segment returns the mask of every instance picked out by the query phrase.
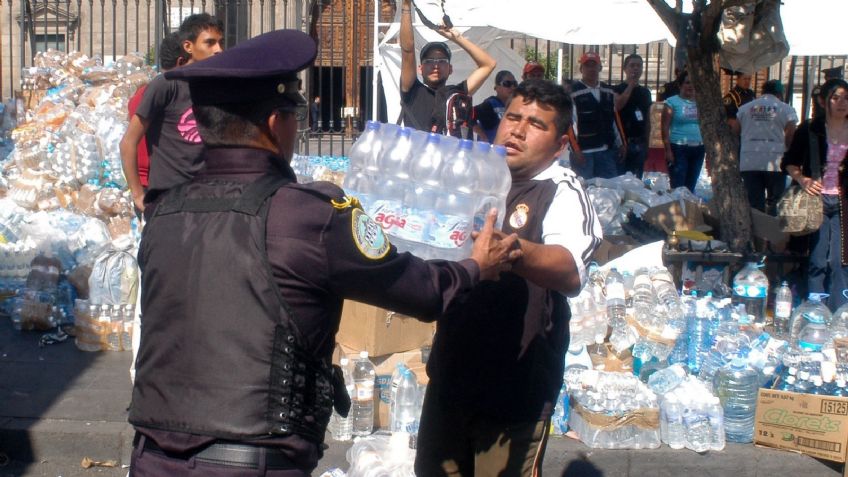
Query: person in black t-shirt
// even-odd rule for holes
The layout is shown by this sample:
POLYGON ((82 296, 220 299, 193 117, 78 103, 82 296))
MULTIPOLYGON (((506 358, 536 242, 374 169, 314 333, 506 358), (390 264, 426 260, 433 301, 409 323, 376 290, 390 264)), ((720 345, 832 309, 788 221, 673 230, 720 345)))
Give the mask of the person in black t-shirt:
POLYGON ((474 129, 480 141, 492 142, 509 100, 518 84, 513 74, 505 69, 496 73, 494 89, 497 94, 487 98, 474 108, 476 124, 474 129))
MULTIPOLYGON (((200 167, 199 159, 202 145, 191 108, 191 101, 186 87, 160 76, 151 81, 136 112, 130 120, 127 130, 120 143, 123 170, 136 208, 143 213, 145 190, 140 181, 137 168, 137 147, 142 138, 146 138, 150 152, 150 164, 148 188, 152 190, 165 190, 189 179, 200 167)), ((179 29, 183 48, 189 57, 188 64, 203 60, 223 51, 223 23, 218 19, 206 13, 191 15, 185 18, 179 29)))
POLYGON ((620 175, 628 170, 641 179, 648 148, 650 129, 650 108, 652 103, 651 92, 639 83, 643 70, 643 58, 637 54, 631 54, 626 57, 624 61, 625 81, 613 88, 615 92, 619 95, 616 99, 616 105, 627 140, 627 150, 625 160, 622 165, 624 170, 619 170, 620 175))
POLYGON ((464 37, 455 29, 442 26, 437 30, 441 35, 457 44, 471 56, 477 67, 466 80, 454 85, 447 85, 447 81, 452 72, 450 47, 444 42, 429 42, 420 51, 421 66, 416 64, 415 48, 412 24, 411 0, 404 0, 402 4, 400 34, 401 55, 402 59, 400 85, 403 123, 408 127, 426 131, 465 137, 471 132, 467 129, 472 126, 470 97, 480 88, 496 66, 496 61, 482 49, 464 37), (446 117, 450 115, 465 116, 449 122, 446 117), (448 103, 455 104, 451 111, 448 110, 448 103), (419 72, 423 78, 420 82, 417 76, 419 72), (456 128, 457 123, 467 130, 456 128))

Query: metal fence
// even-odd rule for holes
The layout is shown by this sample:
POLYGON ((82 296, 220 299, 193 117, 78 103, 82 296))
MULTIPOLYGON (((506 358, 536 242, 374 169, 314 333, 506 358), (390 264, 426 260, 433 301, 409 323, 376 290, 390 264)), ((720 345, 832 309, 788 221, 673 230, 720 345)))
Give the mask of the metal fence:
MULTIPOLYGON (((372 104, 385 105, 379 89, 374 88, 373 48, 375 36, 381 33, 373 27, 377 15, 382 23, 391 22, 397 14, 393 0, 9 0, 0 1, 0 94, 4 98, 13 98, 20 89, 21 70, 32 65, 35 54, 50 48, 64 52, 77 51, 108 61, 138 51, 155 63, 159 39, 176 28, 190 14, 206 11, 224 21, 226 46, 231 46, 244 39, 278 28, 292 28, 306 31, 319 39, 319 55, 314 66, 304 74, 303 90, 309 101, 321 96, 320 123, 304 124, 300 142, 301 153, 342 156, 367 119, 387 120, 383 106, 372 115, 372 104)), ((623 80, 622 62, 629 53, 639 53, 644 59, 643 83, 655 92, 673 77, 674 49, 664 41, 642 45, 621 45, 601 46, 567 45, 528 37, 511 41, 511 47, 527 58, 538 59, 552 72, 562 56, 562 79, 579 78, 577 60, 584 50, 598 51, 606 66, 601 78, 611 83, 623 80)), ((846 57, 806 57, 787 59, 758 74, 754 84, 760 84, 767 78, 780 78, 801 104, 794 104, 805 116, 810 108, 809 93, 815 85, 823 80, 822 70, 845 65, 846 57)))

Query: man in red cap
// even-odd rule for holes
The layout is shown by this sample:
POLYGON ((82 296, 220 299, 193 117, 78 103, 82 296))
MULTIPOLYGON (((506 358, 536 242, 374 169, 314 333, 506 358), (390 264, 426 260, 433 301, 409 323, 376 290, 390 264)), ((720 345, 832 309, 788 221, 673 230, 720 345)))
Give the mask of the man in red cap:
POLYGON ((402 4, 400 33, 401 57, 401 74, 400 83, 402 114, 404 125, 420 130, 436 133, 467 136, 467 131, 463 131, 455 126, 471 127, 471 96, 481 87, 496 67, 496 62, 490 55, 452 28, 440 27, 438 33, 457 44, 471 56, 477 66, 467 79, 458 84, 448 86, 447 81, 452 72, 450 47, 444 42, 429 42, 420 51, 420 67, 416 63, 414 37, 412 25, 412 13, 411 0, 404 0, 402 4), (455 117, 454 111, 462 111, 467 117, 455 117), (450 105, 455 103, 459 106, 452 111, 450 105), (422 76, 423 82, 418 79, 418 73, 422 76))
POLYGON ((522 80, 535 79, 545 79, 545 67, 536 61, 532 60, 526 63, 523 69, 522 80))
POLYGON ((615 108, 616 94, 610 86, 600 81, 599 76, 602 66, 599 54, 588 50, 579 59, 582 80, 573 82, 571 95, 574 105, 574 126, 580 151, 575 151, 571 157, 571 169, 586 180, 595 177, 609 178, 618 175, 618 163, 623 160, 626 146, 623 131, 615 108))

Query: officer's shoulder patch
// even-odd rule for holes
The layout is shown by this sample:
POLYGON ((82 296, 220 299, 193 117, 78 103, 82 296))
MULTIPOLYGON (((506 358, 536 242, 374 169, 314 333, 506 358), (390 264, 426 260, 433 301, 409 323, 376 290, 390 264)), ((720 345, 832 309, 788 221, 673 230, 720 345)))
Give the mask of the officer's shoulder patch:
POLYGON ((351 209, 351 219, 352 235, 354 242, 361 253, 367 258, 375 260, 385 257, 388 253, 390 249, 390 243, 381 226, 369 216, 361 209, 361 208, 355 207, 351 209))

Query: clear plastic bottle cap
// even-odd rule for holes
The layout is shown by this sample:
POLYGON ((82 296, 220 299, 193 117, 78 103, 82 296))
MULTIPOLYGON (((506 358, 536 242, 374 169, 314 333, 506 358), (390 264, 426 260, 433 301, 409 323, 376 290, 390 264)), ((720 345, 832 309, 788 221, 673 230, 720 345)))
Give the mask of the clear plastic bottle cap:
POLYGON ((360 358, 365 359, 366 359, 370 356, 369 355, 368 351, 361 351, 359 354, 360 358))

